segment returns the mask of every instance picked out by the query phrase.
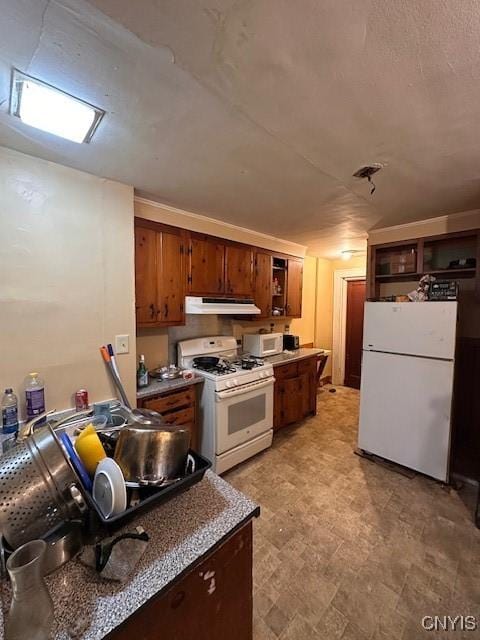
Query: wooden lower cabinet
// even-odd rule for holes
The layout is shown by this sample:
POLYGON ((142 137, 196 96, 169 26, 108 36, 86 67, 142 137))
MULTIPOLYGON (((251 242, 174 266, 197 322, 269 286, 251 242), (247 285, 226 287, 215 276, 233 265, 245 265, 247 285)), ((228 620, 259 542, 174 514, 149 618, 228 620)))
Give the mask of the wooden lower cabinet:
POLYGON ((196 385, 192 385, 188 387, 177 391, 174 390, 147 398, 138 400, 138 407, 148 409, 159 412, 167 424, 181 426, 190 428, 191 434, 191 449, 197 451, 199 443, 198 422, 197 418, 198 414, 196 385))
POLYGON ((252 569, 252 525, 251 520, 164 592, 155 596, 118 628, 105 637, 109 640, 201 640, 253 640, 252 569))
POLYGON ((316 401, 317 381, 316 377, 317 365, 317 356, 313 356, 300 361, 277 366, 274 369, 275 381, 274 394, 274 431, 299 421, 310 415, 316 415, 316 401))

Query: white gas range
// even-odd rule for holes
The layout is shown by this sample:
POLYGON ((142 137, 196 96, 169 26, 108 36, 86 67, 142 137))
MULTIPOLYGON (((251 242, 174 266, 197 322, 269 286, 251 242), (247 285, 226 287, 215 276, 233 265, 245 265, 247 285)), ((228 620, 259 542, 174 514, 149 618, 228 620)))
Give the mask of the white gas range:
POLYGON ((194 368, 197 373, 205 378, 200 400, 201 424, 200 453, 212 461, 214 471, 221 473, 256 454, 271 445, 273 436, 273 388, 274 384, 273 367, 255 358, 242 359, 238 354, 236 339, 230 336, 216 336, 183 341, 177 344, 178 365, 185 368, 194 368), (194 359, 201 357, 214 359, 198 365, 194 359), (218 363, 213 360, 219 358, 218 363))

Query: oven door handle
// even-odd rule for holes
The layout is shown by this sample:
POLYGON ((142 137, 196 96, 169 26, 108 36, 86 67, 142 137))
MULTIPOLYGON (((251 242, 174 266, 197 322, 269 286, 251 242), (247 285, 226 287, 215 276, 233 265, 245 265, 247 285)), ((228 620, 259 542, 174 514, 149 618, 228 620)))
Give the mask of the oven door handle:
POLYGON ((217 402, 222 400, 241 395, 251 391, 255 391, 264 388, 268 386, 273 386, 274 382, 274 378, 270 378, 264 381, 252 383, 248 383, 244 385, 239 388, 218 392, 214 395, 217 402))

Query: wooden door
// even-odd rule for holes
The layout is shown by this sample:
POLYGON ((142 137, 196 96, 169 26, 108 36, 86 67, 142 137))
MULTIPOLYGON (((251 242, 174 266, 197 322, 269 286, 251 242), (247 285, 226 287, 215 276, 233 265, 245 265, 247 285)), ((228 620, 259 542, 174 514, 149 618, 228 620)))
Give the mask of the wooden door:
POLYGON ((311 392, 310 377, 308 373, 304 373, 298 376, 298 401, 300 405, 300 410, 301 418, 305 417, 311 413, 311 392))
POLYGON ((305 404, 305 415, 311 413, 316 414, 317 392, 317 357, 312 357, 307 359, 306 359, 299 362, 298 370, 300 375, 306 374, 308 379, 308 400, 304 398, 305 404))
POLYGON ((255 304, 261 309, 261 314, 255 318, 267 318, 271 317, 272 309, 272 255, 256 251, 255 259, 255 277, 254 296, 255 304))
POLYGON ((302 295, 303 273, 303 261, 300 260, 288 259, 287 276, 287 292, 286 315, 290 317, 301 317, 302 309, 302 295))
POLYGON ((360 389, 362 349, 364 309, 365 296, 366 292, 365 280, 358 280, 356 281, 348 281, 347 286, 347 304, 346 327, 345 354, 345 375, 344 382, 345 386, 360 389))
POLYGON ((105 636, 105 640, 191 640, 253 640, 253 589, 252 568, 253 560, 252 525, 250 521, 199 562, 177 578, 166 590, 155 595, 133 613, 118 627, 105 636))
POLYGON ((253 293, 253 252, 252 248, 239 246, 227 245, 225 252, 225 290, 227 294, 236 296, 247 297, 252 297, 253 293))
POLYGON ((135 281, 136 303, 136 315, 137 325, 142 326, 154 325, 157 321, 157 288, 156 265, 157 256, 156 241, 156 232, 152 229, 136 226, 135 229, 135 281))
POLYGON ((184 254, 183 239, 181 234, 162 231, 157 234, 157 288, 158 304, 157 321, 165 325, 183 324, 185 320, 184 305, 185 289, 184 254))
POLYGON ((283 411, 284 391, 284 385, 282 380, 276 380, 274 387, 274 411, 273 424, 274 430, 279 429, 284 426, 283 411))
POLYGON ((302 419, 303 415, 303 400, 300 388, 300 380, 304 377, 302 376, 294 378, 283 380, 284 391, 283 398, 283 424, 288 425, 296 422, 302 419))
POLYGON ((188 291, 193 295, 212 295, 224 293, 225 287, 224 278, 225 246, 214 239, 203 236, 192 235, 190 239, 189 246, 188 291))

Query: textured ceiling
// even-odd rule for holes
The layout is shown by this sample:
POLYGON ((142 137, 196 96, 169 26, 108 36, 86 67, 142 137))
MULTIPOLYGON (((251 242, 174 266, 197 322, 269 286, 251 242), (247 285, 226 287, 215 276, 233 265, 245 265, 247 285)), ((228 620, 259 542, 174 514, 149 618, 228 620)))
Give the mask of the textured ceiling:
POLYGON ((344 248, 361 248, 368 229, 475 208, 480 206, 480 5, 474 0, 204 0, 0 0, 0 144, 133 185, 143 194, 176 206, 305 244, 317 255, 333 256, 344 248), (108 111, 90 145, 76 145, 33 130, 7 114, 11 66, 39 77, 108 111), (377 190, 371 197, 368 185, 351 177, 359 166, 373 161, 386 165, 376 178, 377 190))

